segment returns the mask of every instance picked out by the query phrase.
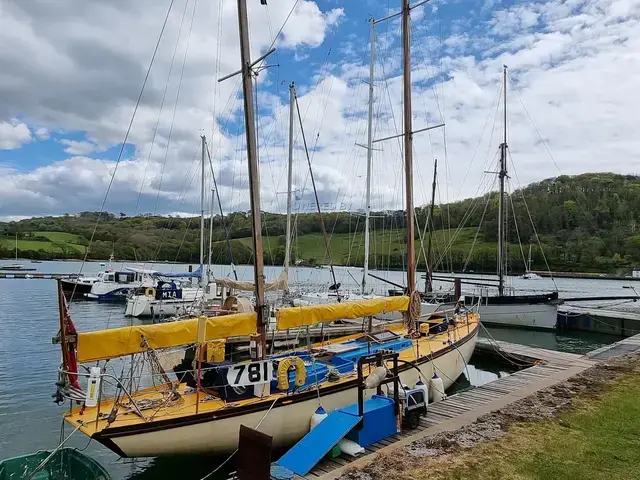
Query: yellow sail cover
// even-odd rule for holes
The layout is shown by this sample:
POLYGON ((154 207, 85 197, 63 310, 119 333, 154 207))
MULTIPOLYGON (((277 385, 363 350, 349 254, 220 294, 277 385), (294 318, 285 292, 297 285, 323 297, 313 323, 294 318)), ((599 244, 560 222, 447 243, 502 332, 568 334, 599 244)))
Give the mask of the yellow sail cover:
POLYGON ((353 302, 331 303, 297 307, 284 308, 276 312, 277 326, 277 330, 284 330, 295 327, 312 325, 324 322, 329 322, 340 319, 354 319, 394 311, 407 311, 409 303, 409 297, 405 296, 398 296, 396 297, 385 297, 353 302))
MULTIPOLYGON (((147 351, 146 347, 141 346, 143 335, 150 347, 155 348, 168 348, 197 342, 198 324, 198 319, 187 320, 151 325, 142 325, 117 328, 78 334, 77 349, 78 362, 82 363, 117 357, 147 351)), ((252 335, 256 333, 257 315, 254 311, 238 314, 215 317, 206 319, 205 341, 224 339, 230 337, 252 335)))

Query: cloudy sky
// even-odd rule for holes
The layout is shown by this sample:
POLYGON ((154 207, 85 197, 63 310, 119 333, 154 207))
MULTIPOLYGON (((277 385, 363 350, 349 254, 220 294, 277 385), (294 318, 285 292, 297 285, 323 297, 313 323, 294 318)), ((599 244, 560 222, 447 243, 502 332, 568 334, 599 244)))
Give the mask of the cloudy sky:
MULTIPOLYGON (((0 0, 0 219, 99 210, 106 197, 105 210, 133 214, 153 212, 191 214, 199 210, 199 135, 206 134, 224 210, 248 209, 247 175, 240 77, 217 83, 218 78, 239 69, 236 0, 63 0, 0 0), (134 110, 157 42, 158 47, 134 117, 134 110)), ((412 11, 413 129, 444 123, 446 127, 415 135, 414 149, 416 204, 428 202, 434 158, 439 159, 439 202, 477 195, 492 187, 495 176, 483 172, 494 169, 502 129, 500 91, 503 63, 509 67, 508 114, 511 178, 515 186, 557 175, 596 171, 636 173, 640 138, 635 133, 640 101, 640 0, 576 0, 560 1, 435 0, 412 11)), ((369 16, 380 18, 398 10, 400 1, 271 0, 263 7, 258 0, 248 0, 251 48, 254 59, 274 42, 277 49, 257 76, 258 129, 263 210, 282 211, 285 207, 290 82, 294 81, 319 194, 326 209, 357 209, 363 206, 367 152, 356 143, 365 143, 369 64, 369 16)), ((400 25, 397 18, 376 25, 374 137, 379 138, 402 132, 400 25)), ((401 208, 403 196, 402 157, 398 139, 377 143, 373 158, 373 208, 401 208)), ((294 186, 299 210, 314 210, 300 127, 295 125, 294 186)), ((208 170, 206 190, 212 187, 208 170)))

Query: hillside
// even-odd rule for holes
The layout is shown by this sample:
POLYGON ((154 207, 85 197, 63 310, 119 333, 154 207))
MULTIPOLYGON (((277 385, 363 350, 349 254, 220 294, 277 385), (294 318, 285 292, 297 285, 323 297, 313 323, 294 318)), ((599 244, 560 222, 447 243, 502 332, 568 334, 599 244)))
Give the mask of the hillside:
MULTIPOLYGON (((572 177, 562 176, 535 183, 513 193, 507 204, 509 254, 512 271, 521 271, 531 243, 534 269, 546 269, 544 258, 536 240, 536 231, 551 270, 559 271, 586 271, 603 272, 626 271, 640 263, 640 232, 636 228, 640 219, 640 177, 607 173, 590 173, 572 177)), ((112 253, 119 259, 197 262, 199 257, 199 219, 144 215, 133 217, 103 213, 88 255, 90 259, 105 259, 112 253)), ((497 227, 497 195, 493 194, 440 206, 435 209, 433 228, 434 259, 439 259, 438 269, 453 270, 495 271, 497 227)), ((83 256, 93 232, 98 214, 94 212, 84 212, 77 215, 35 218, 14 222, 0 223, 0 257, 9 258, 15 256, 15 236, 18 235, 18 256, 25 258, 75 258, 83 256)), ((404 211, 376 212, 372 219, 371 265, 380 268, 400 268, 405 264, 404 211)), ((331 255, 334 265, 361 265, 364 257, 362 214, 341 212, 325 214, 325 223, 330 232, 331 255)), ((293 257, 306 264, 327 263, 320 225, 316 214, 302 214, 297 217, 293 257)), ((250 216, 248 212, 235 212, 226 217, 235 263, 252 263, 250 216)), ((283 264, 285 215, 264 212, 263 217, 263 233, 265 240, 265 263, 277 265, 283 264)), ((227 263, 229 258, 221 217, 215 217, 213 226, 212 257, 215 263, 227 263)), ((418 226, 423 229, 428 209, 425 205, 416 209, 418 226)), ((419 264, 424 267, 424 255, 418 238, 419 264)))

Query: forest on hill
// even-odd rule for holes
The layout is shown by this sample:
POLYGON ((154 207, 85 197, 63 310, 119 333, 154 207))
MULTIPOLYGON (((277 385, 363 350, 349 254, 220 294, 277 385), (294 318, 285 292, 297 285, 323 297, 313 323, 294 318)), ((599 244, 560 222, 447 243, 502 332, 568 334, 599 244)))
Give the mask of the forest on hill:
MULTIPOLYGON (((510 269, 514 272, 523 272, 531 244, 533 269, 559 271, 626 272, 640 263, 640 176, 605 173, 588 173, 580 175, 550 178, 511 193, 507 200, 507 232, 510 269)), ((0 223, 0 258, 13 258, 17 239, 19 257, 38 259, 82 258, 94 235, 88 253, 89 259, 107 259, 112 253, 116 259, 143 261, 172 261, 195 263, 199 258, 199 218, 190 218, 142 215, 133 217, 103 213, 96 227, 98 212, 84 212, 54 217, 31 218, 15 222, 0 223)), ((497 192, 437 207, 425 235, 429 206, 416 208, 416 233, 418 263, 424 269, 429 232, 433 232, 431 261, 438 270, 488 272, 495 272, 498 204, 497 192)), ((372 215, 372 241, 370 263, 374 268, 402 268, 406 262, 405 218, 403 210, 378 212, 372 215)), ((364 218, 362 212, 334 212, 323 215, 330 238, 331 261, 337 265, 362 265, 364 257, 364 218)), ((229 242, 235 264, 252 264, 250 212, 235 212, 213 220, 212 259, 213 263, 229 263, 229 242)), ((295 234, 292 258, 305 265, 328 264, 318 214, 300 214, 295 217, 295 234)), ((264 211, 262 232, 265 238, 265 260, 266 264, 281 265, 284 259, 286 216, 264 211)))

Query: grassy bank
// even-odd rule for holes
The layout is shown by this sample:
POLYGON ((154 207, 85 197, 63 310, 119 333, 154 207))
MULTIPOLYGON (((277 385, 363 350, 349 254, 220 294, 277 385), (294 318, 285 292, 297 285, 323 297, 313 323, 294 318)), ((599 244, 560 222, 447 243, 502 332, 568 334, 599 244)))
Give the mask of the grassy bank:
POLYGON ((404 480, 505 479, 533 480, 562 479, 640 479, 640 372, 621 376, 596 394, 585 392, 574 400, 572 409, 551 420, 529 423, 518 423, 511 425, 505 435, 496 440, 435 458, 416 458, 404 463, 403 471, 385 475, 385 478, 400 478, 404 480))
POLYGON ((454 479, 503 479, 507 478, 530 479, 619 479, 640 478, 640 378, 639 374, 621 380, 615 387, 604 393, 595 401, 582 398, 576 410, 565 414, 553 421, 515 426, 502 440, 478 446, 471 451, 443 463, 450 463, 451 468, 441 472, 437 477, 420 471, 413 471, 408 478, 423 479, 429 478, 454 479))

